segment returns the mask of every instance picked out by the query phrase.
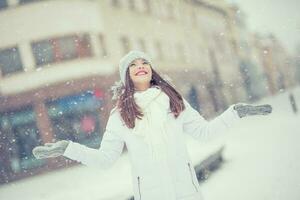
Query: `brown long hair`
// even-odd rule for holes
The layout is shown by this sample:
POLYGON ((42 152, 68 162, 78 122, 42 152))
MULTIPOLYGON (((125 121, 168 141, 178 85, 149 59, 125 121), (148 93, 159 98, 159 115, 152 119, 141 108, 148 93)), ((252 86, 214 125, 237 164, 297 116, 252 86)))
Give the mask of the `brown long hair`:
MULTIPOLYGON (((140 119, 144 116, 141 109, 136 103, 134 99, 134 84, 130 77, 129 72, 129 67, 126 72, 125 82, 125 86, 122 86, 123 91, 118 98, 116 105, 120 112, 122 118, 128 128, 135 128, 135 120, 136 118, 140 119)), ((151 67, 152 73, 152 77, 150 83, 151 86, 158 85, 161 89, 161 90, 167 94, 170 100, 170 109, 176 119, 185 108, 185 105, 184 105, 182 96, 176 91, 174 87, 165 80, 151 67)))

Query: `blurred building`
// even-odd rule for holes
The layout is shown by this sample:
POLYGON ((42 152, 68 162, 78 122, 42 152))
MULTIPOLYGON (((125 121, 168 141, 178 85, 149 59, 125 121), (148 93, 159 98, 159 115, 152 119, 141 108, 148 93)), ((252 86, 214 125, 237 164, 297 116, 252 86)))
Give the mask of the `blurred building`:
POLYGON ((237 60, 236 41, 231 22, 232 16, 223 0, 208 1, 184 0, 167 1, 151 0, 67 0, 0 0, 1 43, 0 48, 0 66, 1 70, 0 85, 0 171, 0 182, 3 183, 53 168, 65 166, 70 163, 63 158, 43 160, 36 160, 31 153, 34 146, 63 139, 69 139, 93 147, 99 146, 109 111, 112 105, 109 88, 118 78, 118 63, 120 58, 131 49, 138 49, 147 52, 153 59, 154 67, 167 78, 172 77, 172 82, 181 93, 206 117, 210 117, 222 111, 229 105, 238 101, 247 100, 247 86, 243 85, 241 63, 237 60))
POLYGON ((236 57, 237 57, 238 67, 241 74, 241 79, 247 95, 247 100, 253 101, 259 99, 267 94, 268 92, 266 89, 266 79, 265 81, 263 66, 260 58, 256 57, 256 53, 252 33, 247 29, 245 13, 236 5, 231 5, 228 11, 229 15, 231 16, 229 22, 232 33, 232 39, 231 39, 234 49, 233 47, 236 57))
POLYGON ((300 43, 298 44, 297 44, 296 48, 296 52, 294 56, 293 57, 293 67, 295 72, 294 76, 293 76, 296 81, 296 83, 300 84, 300 43))
POLYGON ((112 62, 107 59, 102 35, 104 28, 103 20, 98 3, 94 1, 31 1, 22 0, 18 1, 1 1, 0 21, 1 27, 0 63, 1 71, 0 90, 1 94, 0 103, 0 123, 1 137, 0 156, 1 182, 5 182, 45 170, 49 167, 55 168, 66 164, 59 159, 39 160, 33 158, 31 151, 35 146, 61 139, 69 139, 93 147, 98 147, 102 136, 104 121, 102 117, 106 116, 105 105, 107 95, 106 92, 108 84, 113 83, 110 79, 115 70, 112 62))
POLYGON ((265 76, 267 81, 267 88, 270 93, 274 94, 281 90, 289 88, 296 84, 295 69, 292 63, 292 59, 287 53, 285 49, 279 41, 272 34, 264 36, 255 33, 254 38, 256 50, 256 54, 262 62, 265 76))

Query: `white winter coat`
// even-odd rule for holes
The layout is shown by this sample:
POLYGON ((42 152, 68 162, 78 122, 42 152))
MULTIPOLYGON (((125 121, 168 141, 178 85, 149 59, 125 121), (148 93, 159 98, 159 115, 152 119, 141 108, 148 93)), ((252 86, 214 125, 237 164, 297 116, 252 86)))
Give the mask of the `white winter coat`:
MULTIPOLYGON (((168 139, 164 145, 167 149, 166 153, 161 151, 161 157, 154 160, 150 153, 149 147, 142 138, 135 133, 124 124, 119 113, 116 109, 112 109, 99 149, 92 149, 80 144, 71 141, 63 155, 89 166, 95 166, 103 169, 108 168, 118 159, 122 152, 124 146, 126 143, 131 164, 132 179, 134 196, 134 200, 203 200, 194 168, 187 150, 185 142, 184 134, 189 134, 197 140, 210 140, 214 138, 219 134, 225 133, 227 129, 240 119, 237 113, 232 104, 227 110, 211 121, 205 120, 184 98, 184 103, 186 108, 176 119, 171 112, 166 112, 167 122, 164 126, 168 139)), ((160 148, 156 149, 159 153, 160 148)))

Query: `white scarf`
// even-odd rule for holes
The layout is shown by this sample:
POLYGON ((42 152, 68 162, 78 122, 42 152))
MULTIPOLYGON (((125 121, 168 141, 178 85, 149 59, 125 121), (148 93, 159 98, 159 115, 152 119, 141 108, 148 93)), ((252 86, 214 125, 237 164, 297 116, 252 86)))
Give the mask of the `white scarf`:
POLYGON ((141 137, 145 141, 148 146, 150 150, 150 154, 161 176, 165 176, 162 180, 161 187, 162 185, 161 191, 164 193, 163 198, 166 199, 175 199, 176 197, 173 188, 173 180, 171 174, 167 175, 170 171, 170 168, 167 162, 167 158, 168 144, 168 138, 165 126, 167 122, 167 116, 170 111, 170 101, 168 96, 158 87, 153 87, 141 92, 135 92, 134 95, 135 101, 142 110, 144 115, 141 120, 137 119, 135 121, 135 128, 133 129, 133 133, 141 137))
POLYGON ((170 112, 169 105, 169 97, 158 87, 152 87, 145 90, 147 91, 137 92, 134 93, 134 98, 137 105, 141 108, 144 115, 141 119, 135 119, 135 127, 133 130, 134 133, 144 139, 144 140, 148 145, 153 158, 160 156, 164 152, 165 152, 167 136, 166 134, 165 127, 168 112, 170 112))

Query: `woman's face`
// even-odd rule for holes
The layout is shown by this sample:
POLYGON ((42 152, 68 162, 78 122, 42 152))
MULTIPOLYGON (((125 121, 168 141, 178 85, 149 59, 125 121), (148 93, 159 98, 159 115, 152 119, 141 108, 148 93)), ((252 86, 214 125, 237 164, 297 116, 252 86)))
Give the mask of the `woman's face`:
POLYGON ((134 87, 138 90, 144 90, 150 87, 150 83, 152 76, 152 70, 150 65, 148 61, 144 59, 140 58, 133 61, 129 64, 129 73, 130 77, 134 84, 134 87))

